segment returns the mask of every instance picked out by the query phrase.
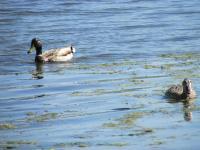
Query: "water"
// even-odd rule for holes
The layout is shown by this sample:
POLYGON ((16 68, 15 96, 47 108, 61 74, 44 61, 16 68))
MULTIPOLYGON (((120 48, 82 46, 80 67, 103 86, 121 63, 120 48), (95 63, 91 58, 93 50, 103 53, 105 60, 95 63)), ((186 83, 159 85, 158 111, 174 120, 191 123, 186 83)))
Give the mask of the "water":
POLYGON ((0 1, 0 4, 0 101, 0 149, 102 149, 199 149, 199 139, 200 107, 199 96, 193 101, 189 103, 177 102, 171 102, 164 97, 164 91, 172 84, 180 83, 186 77, 191 78, 198 96, 200 92, 199 84, 200 80, 200 56, 199 52, 200 24, 200 0, 194 0, 168 0, 164 1, 158 0, 145 0, 141 1, 135 0, 102 1, 90 0, 65 1, 63 0, 50 2, 46 0, 38 1, 14 0, 0 1), (35 65, 34 60, 34 54, 30 55, 26 54, 33 37, 39 37, 43 42, 44 49, 62 47, 73 43, 77 50, 73 61, 66 63, 35 65))

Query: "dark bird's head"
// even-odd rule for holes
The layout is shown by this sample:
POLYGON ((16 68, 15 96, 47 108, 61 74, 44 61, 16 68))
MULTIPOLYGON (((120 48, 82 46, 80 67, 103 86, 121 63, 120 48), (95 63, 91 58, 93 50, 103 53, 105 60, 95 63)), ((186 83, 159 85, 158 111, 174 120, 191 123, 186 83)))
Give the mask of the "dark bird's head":
POLYGON ((192 85, 192 81, 186 78, 185 78, 182 83, 183 88, 183 92, 188 95, 191 94, 192 90, 193 92, 192 85))
POLYGON ((31 46, 27 53, 29 54, 34 50, 36 50, 36 55, 38 55, 42 54, 42 43, 39 39, 35 38, 33 38, 31 42, 31 46))
POLYGON ((72 46, 72 43, 70 47, 72 53, 75 53, 76 51, 75 47, 72 46))

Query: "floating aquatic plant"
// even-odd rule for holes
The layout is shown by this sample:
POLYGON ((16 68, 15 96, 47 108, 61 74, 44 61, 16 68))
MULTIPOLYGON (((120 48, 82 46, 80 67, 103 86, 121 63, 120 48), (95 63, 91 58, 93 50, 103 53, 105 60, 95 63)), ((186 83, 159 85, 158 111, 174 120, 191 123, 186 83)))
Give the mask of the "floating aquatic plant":
POLYGON ((111 143, 106 143, 96 144, 99 146, 105 146, 118 147, 123 147, 128 145, 128 143, 122 142, 115 142, 111 143))
POLYGON ((17 140, 12 140, 10 141, 0 142, 0 150, 1 148, 4 149, 14 149, 18 148, 22 145, 35 145, 38 143, 34 141, 17 140))
POLYGON ((107 123, 103 124, 103 127, 112 128, 125 128, 123 127, 127 128, 132 127, 135 123, 137 119, 141 118, 144 114, 145 113, 139 112, 132 112, 128 114, 126 114, 122 117, 118 119, 115 119, 115 121, 110 123, 107 123))
POLYGON ((58 113, 46 113, 39 115, 34 113, 30 113, 30 112, 26 115, 28 115, 27 120, 27 121, 31 121, 42 122, 53 119, 56 119, 58 117, 58 113))
POLYGON ((7 129, 15 129, 17 127, 13 124, 9 123, 4 123, 0 124, 0 130, 7 129))

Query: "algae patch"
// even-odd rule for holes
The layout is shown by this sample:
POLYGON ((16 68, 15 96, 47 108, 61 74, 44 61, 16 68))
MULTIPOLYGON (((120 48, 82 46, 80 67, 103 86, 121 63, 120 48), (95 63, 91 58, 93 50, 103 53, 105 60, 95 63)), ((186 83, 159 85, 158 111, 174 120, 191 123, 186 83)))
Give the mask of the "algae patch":
POLYGON ((134 61, 124 60, 125 61, 117 62, 108 63, 104 63, 97 65, 100 67, 105 68, 110 67, 108 68, 119 67, 124 67, 129 66, 127 67, 135 65, 139 62, 134 61))
POLYGON ((6 144, 15 145, 21 145, 24 144, 22 145, 32 144, 32 145, 37 143, 33 141, 28 141, 20 140, 18 141, 7 141, 6 144))
POLYGON ((165 144, 165 142, 160 140, 157 140, 152 143, 149 145, 160 145, 165 144))
POLYGON ((116 128, 114 127, 119 128, 129 128, 133 126, 137 120, 138 119, 140 118, 145 114, 141 112, 133 112, 129 114, 126 114, 122 117, 118 119, 115 119, 115 121, 110 123, 107 123, 103 124, 103 127, 110 128, 116 128))
POLYGON ((160 68, 160 66, 152 65, 146 65, 148 64, 144 65, 144 69, 151 69, 160 68))
POLYGON ((122 142, 118 142, 114 143, 108 143, 96 144, 99 146, 106 146, 117 147, 121 147, 128 146, 128 143, 122 142))
POLYGON ((181 53, 179 54, 161 54, 160 57, 164 58, 168 58, 181 59, 185 59, 198 58, 199 56, 199 54, 197 53, 181 53))
POLYGON ((118 89, 99 89, 84 91, 76 91, 71 94, 73 96, 95 96, 107 94, 116 93, 122 93, 132 91, 137 89, 138 88, 134 88, 128 89, 120 88, 118 89))
POLYGON ((149 133, 153 133, 155 131, 151 128, 142 128, 141 130, 137 130, 133 132, 135 133, 129 133, 128 136, 137 136, 144 135, 149 133))
POLYGON ((142 79, 130 79, 129 81, 137 85, 139 84, 143 84, 144 82, 144 80, 142 79))
POLYGON ((40 115, 33 113, 29 113, 31 112, 27 113, 28 118, 27 116, 26 120, 29 121, 43 122, 48 120, 55 119, 58 117, 58 113, 45 113, 40 115))
POLYGON ((68 142, 66 143, 59 143, 54 145, 53 147, 55 148, 59 148, 72 147, 76 147, 83 148, 88 147, 91 145, 89 143, 83 142, 68 142))
POLYGON ((10 141, 0 142, 0 148, 7 149, 14 149, 18 148, 23 145, 34 145, 38 144, 34 141, 32 141, 18 140, 14 141, 16 140, 12 141, 10 141))
POLYGON ((15 129, 16 127, 16 126, 10 123, 4 123, 0 124, 0 130, 11 129, 15 129))
POLYGON ((138 118, 142 117, 143 115, 143 113, 139 112, 132 112, 132 113, 125 115, 123 115, 125 116, 119 119, 118 120, 120 124, 120 125, 125 126, 123 125, 127 126, 130 126, 134 124, 138 118))

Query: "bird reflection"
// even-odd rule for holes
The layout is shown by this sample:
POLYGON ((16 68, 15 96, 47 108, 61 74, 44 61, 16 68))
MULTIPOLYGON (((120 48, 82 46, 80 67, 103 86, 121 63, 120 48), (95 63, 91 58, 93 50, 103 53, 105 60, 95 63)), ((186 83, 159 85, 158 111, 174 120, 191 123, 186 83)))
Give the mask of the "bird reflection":
POLYGON ((193 106, 194 108, 193 100, 188 101, 188 100, 179 101, 175 100, 168 100, 169 103, 182 103, 183 105, 183 113, 184 117, 183 115, 185 121, 192 121, 192 116, 193 118, 192 111, 193 106))
POLYGON ((185 121, 191 121, 192 119, 192 114, 193 102, 191 101, 187 101, 183 102, 183 107, 184 117, 185 121))
POLYGON ((32 76, 32 78, 37 79, 43 79, 44 78, 43 75, 43 63, 35 63, 36 67, 37 68, 33 71, 32 76))

